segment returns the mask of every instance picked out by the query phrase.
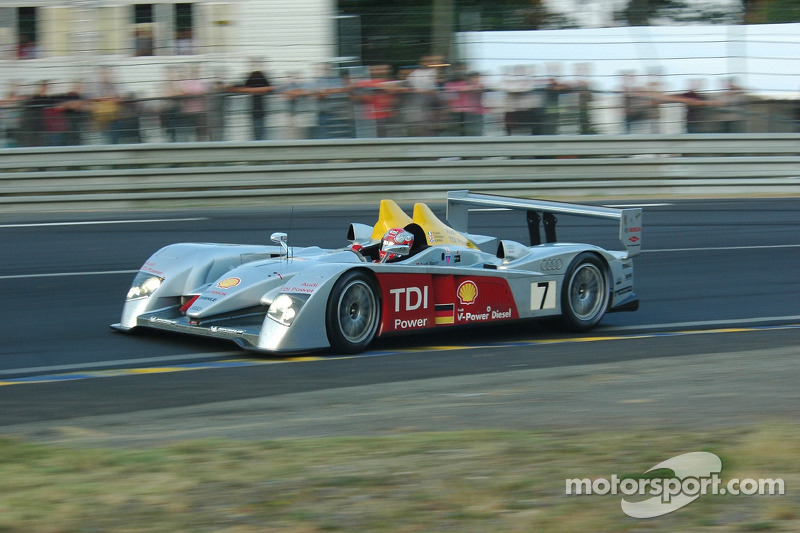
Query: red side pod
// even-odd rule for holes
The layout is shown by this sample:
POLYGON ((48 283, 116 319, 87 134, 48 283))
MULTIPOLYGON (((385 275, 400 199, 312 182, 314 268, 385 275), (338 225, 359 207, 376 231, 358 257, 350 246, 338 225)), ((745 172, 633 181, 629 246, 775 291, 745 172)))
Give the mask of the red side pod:
POLYGON ((497 321, 519 318, 512 292, 506 280, 498 277, 389 273, 377 275, 381 287, 382 299, 382 317, 380 333, 384 333, 452 325, 497 321))
POLYGON ((463 324, 504 320, 519 318, 513 295, 507 281, 502 278, 494 277, 454 276, 454 282, 455 324, 463 324))
POLYGON ((432 276, 428 274, 406 274, 388 273, 378 275, 382 296, 382 317, 380 329, 380 333, 410 330, 432 327, 434 323, 434 296, 432 276))

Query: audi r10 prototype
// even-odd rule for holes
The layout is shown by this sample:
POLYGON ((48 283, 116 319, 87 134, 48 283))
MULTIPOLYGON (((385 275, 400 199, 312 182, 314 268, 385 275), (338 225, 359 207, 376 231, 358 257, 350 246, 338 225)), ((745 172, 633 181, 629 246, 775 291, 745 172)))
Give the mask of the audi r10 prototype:
POLYGON ((166 246, 147 259, 132 282, 116 329, 150 328, 233 340, 244 348, 272 352, 302 352, 331 347, 335 352, 352 354, 364 350, 376 337, 419 330, 558 316, 569 329, 582 332, 598 324, 606 312, 637 310, 632 258, 641 250, 642 213, 640 208, 618 209, 477 194, 466 191, 448 192, 446 223, 438 219, 426 204, 417 203, 410 218, 393 200, 381 200, 378 220, 374 225, 350 224, 347 237, 351 243, 347 248, 291 247, 285 232, 271 235, 276 245, 246 245, 183 243, 166 246), (623 251, 610 251, 594 245, 556 242, 556 214, 565 214, 618 220, 623 251), (467 232, 470 207, 524 210, 531 240, 530 245, 467 232))

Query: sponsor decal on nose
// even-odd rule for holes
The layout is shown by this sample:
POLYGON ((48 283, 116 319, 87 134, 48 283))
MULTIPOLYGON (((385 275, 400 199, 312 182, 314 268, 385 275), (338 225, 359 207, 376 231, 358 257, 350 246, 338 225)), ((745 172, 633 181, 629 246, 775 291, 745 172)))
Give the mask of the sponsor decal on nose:
POLYGON ((217 287, 225 289, 231 288, 236 286, 241 283, 241 279, 237 277, 231 277, 220 281, 217 283, 217 287))

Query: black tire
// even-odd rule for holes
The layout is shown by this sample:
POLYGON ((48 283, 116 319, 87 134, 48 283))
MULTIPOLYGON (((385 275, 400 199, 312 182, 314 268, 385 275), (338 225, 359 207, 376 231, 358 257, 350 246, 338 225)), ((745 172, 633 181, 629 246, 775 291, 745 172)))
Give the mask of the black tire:
POLYGON ((589 330, 599 323, 607 311, 610 296, 607 268, 602 259, 591 253, 585 252, 578 255, 571 263, 567 270, 561 292, 562 320, 564 327, 571 331, 580 332, 589 330))
POLYGON ((355 270, 343 274, 333 287, 326 309, 326 331, 331 346, 335 351, 348 354, 354 354, 363 351, 372 341, 375 337, 380 323, 381 305, 378 286, 374 278, 366 272, 355 270))

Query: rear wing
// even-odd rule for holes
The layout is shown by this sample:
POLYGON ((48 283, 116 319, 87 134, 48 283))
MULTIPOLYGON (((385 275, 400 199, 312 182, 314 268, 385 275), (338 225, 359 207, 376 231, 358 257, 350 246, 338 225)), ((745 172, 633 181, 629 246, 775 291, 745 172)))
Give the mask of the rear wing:
POLYGON ((446 219, 452 228, 462 232, 468 232, 469 207, 500 208, 522 210, 527 211, 527 219, 531 241, 531 245, 541 244, 539 224, 543 219, 546 243, 556 242, 556 214, 565 214, 597 218, 619 220, 619 238, 627 253, 628 258, 638 255, 641 250, 642 208, 630 208, 620 209, 538 200, 522 199, 475 193, 464 190, 448 192, 446 219))

